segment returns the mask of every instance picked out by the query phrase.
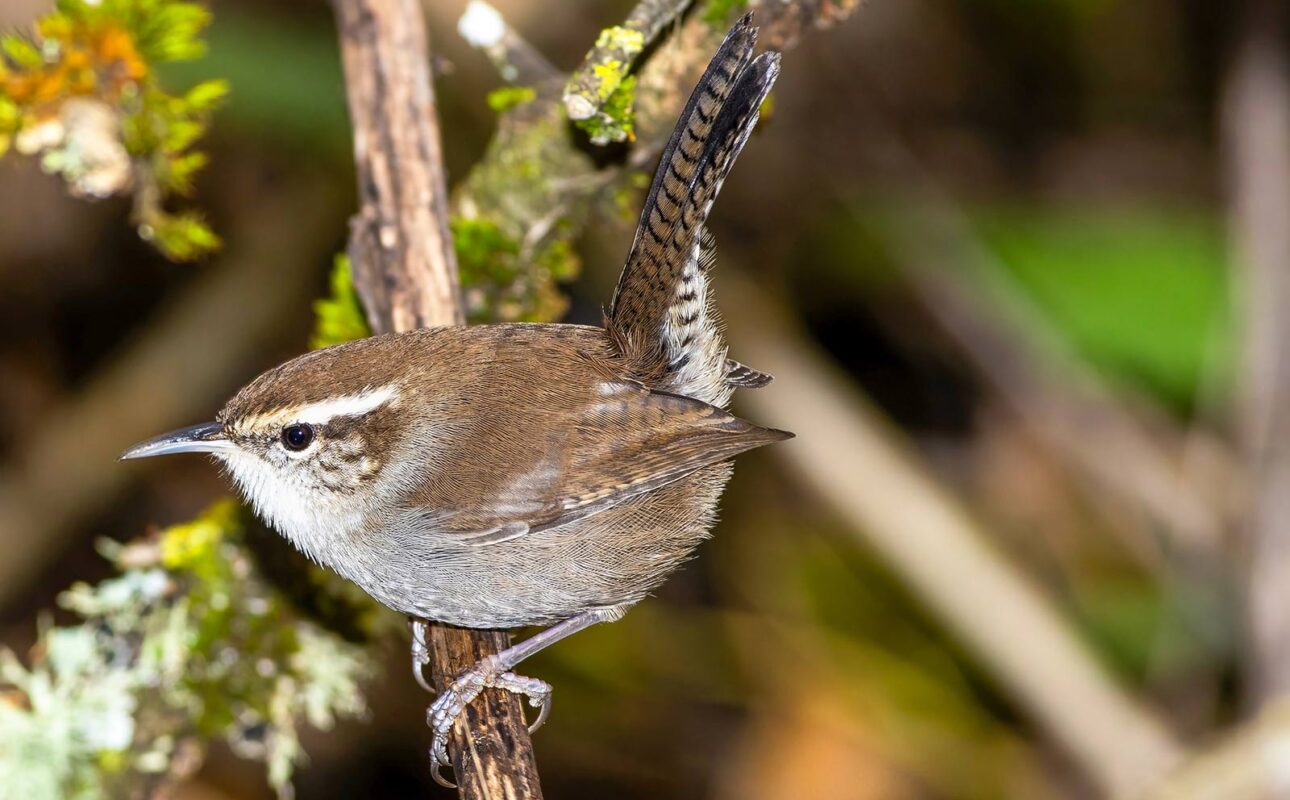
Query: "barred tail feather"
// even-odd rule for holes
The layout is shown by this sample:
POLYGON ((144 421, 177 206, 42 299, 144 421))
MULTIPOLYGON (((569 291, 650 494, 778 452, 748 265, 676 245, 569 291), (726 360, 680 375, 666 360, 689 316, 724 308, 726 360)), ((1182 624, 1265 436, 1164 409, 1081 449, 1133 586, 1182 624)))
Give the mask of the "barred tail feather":
POLYGON ((652 385, 723 406, 734 386, 726 380, 725 347, 707 285, 714 250, 704 224, 723 182, 757 122, 759 108, 779 73, 779 53, 765 53, 753 60, 756 32, 746 16, 728 35, 696 87, 663 154, 642 213, 636 236, 610 307, 606 325, 621 354, 641 378, 652 385))

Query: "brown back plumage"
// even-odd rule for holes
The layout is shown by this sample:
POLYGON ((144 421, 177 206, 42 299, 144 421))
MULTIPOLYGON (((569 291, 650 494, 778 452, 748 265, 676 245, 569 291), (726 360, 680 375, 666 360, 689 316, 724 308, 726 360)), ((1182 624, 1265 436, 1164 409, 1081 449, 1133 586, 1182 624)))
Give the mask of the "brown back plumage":
POLYGON ((707 271, 712 259, 712 243, 703 226, 721 185, 758 120, 759 108, 779 73, 779 54, 771 52, 752 58, 757 35, 748 15, 731 30, 698 83, 664 152, 645 202, 634 241, 607 316, 606 327, 617 348, 635 375, 648 384, 688 394, 722 406, 729 397, 725 351, 707 293, 707 271))

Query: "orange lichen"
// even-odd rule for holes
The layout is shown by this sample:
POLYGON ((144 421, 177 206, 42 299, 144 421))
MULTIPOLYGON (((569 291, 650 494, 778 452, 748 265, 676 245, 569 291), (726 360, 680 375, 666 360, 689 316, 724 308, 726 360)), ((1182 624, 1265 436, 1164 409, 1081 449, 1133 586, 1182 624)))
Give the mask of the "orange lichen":
POLYGON ((148 69, 128 31, 111 22, 97 24, 87 21, 63 22, 39 27, 42 51, 54 51, 55 59, 32 66, 12 66, 0 75, 0 94, 37 117, 48 115, 50 107, 70 97, 92 95, 108 102, 115 102, 128 87, 135 85, 147 76, 148 69), (52 42, 54 47, 43 47, 52 42))

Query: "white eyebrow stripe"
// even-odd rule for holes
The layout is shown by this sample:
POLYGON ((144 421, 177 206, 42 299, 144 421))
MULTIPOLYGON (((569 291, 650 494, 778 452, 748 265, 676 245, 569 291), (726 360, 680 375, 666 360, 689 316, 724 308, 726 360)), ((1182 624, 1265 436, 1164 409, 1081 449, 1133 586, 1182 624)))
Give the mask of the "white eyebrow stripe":
POLYGON ((257 425, 268 423, 307 423, 320 426, 335 418, 357 416, 367 414, 388 403, 397 401, 399 395, 396 386, 391 384, 373 388, 369 387, 357 394, 342 396, 308 404, 286 408, 258 418, 253 422, 257 425))

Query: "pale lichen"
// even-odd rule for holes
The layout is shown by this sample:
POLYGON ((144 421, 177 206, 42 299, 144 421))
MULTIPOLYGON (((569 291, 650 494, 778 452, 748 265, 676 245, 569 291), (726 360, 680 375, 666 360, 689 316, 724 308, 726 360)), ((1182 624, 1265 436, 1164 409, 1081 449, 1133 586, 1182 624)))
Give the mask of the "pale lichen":
POLYGON ((80 624, 41 630, 29 667, 8 651, 0 651, 0 797, 95 799, 130 795, 177 780, 195 768, 206 743, 221 738, 240 754, 266 761, 270 783, 283 798, 291 794, 290 777, 303 757, 297 730, 298 718, 318 728, 330 727, 337 718, 361 716, 366 707, 360 684, 376 670, 370 655, 298 615, 284 598, 264 581, 242 545, 241 511, 232 500, 221 500, 192 522, 176 525, 125 546, 109 542, 102 549, 122 573, 97 585, 77 584, 61 596, 60 604, 82 617, 80 624))

